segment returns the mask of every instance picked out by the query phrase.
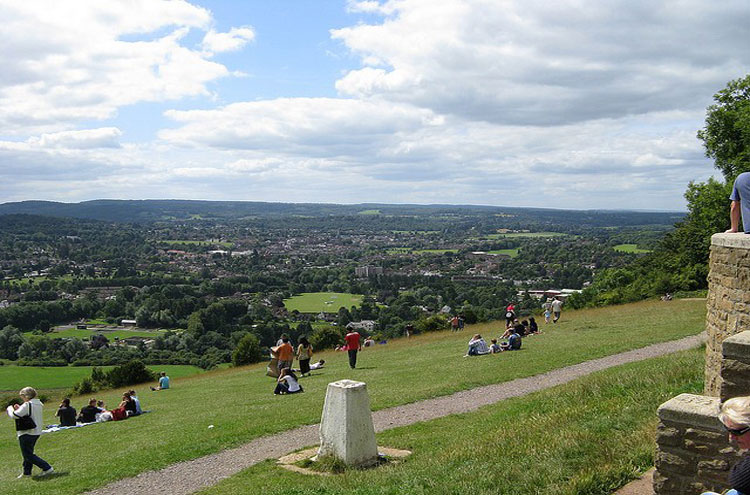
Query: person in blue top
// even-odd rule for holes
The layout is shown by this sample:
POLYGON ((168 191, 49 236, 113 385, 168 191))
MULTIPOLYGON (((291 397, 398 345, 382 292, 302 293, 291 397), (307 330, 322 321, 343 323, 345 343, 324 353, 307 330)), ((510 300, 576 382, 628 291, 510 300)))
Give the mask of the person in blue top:
POLYGON ((151 387, 151 390, 156 391, 161 390, 165 390, 170 388, 170 380, 168 376, 167 377, 166 372, 161 372, 160 375, 159 382, 159 386, 157 387, 151 387))
POLYGON ((729 199, 731 200, 730 213, 730 222, 731 226, 727 233, 734 233, 739 232, 739 223, 741 217, 743 224, 743 231, 750 234, 750 172, 742 172, 735 180, 732 192, 729 199))

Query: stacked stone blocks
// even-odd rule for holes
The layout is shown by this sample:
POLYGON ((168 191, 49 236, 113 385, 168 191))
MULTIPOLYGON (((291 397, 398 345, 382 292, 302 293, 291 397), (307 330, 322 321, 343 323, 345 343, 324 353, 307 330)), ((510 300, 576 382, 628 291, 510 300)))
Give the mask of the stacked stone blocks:
POLYGON ((710 257, 710 271, 708 276, 709 288, 707 307, 706 330, 707 334, 706 351, 705 383, 704 394, 716 397, 721 395, 721 377, 722 343, 727 338, 750 328, 750 235, 742 234, 715 234, 712 238, 710 257))
POLYGON ((654 475, 654 490, 657 495, 697 494, 707 491, 721 492, 727 488, 729 469, 740 458, 737 449, 728 443, 727 435, 718 419, 720 404, 728 398, 750 394, 750 330, 750 303, 750 234, 714 234, 711 241, 709 288, 707 303, 706 336, 705 396, 682 394, 663 404, 658 411, 659 422, 657 433, 656 471, 654 475))

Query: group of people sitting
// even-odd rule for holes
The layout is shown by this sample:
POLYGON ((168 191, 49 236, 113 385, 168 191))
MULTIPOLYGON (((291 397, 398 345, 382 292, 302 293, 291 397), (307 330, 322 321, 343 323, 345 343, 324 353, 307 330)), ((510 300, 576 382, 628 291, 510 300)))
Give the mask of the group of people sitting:
POLYGON ((76 416, 76 409, 70 405, 70 398, 63 399, 55 415, 60 419, 60 426, 74 426, 88 423, 123 420, 129 417, 142 414, 141 404, 134 390, 131 390, 123 394, 121 402, 116 408, 109 410, 106 409, 104 402, 95 398, 90 399, 87 405, 81 408, 80 412, 76 416))
POLYGON ((501 336, 502 341, 498 344, 498 339, 491 339, 491 343, 489 346, 480 334, 475 334, 469 342, 467 352, 465 357, 478 355, 493 354, 505 351, 514 350, 520 350, 522 343, 522 338, 533 334, 540 333, 535 319, 532 317, 519 323, 517 319, 509 321, 504 333, 501 336))

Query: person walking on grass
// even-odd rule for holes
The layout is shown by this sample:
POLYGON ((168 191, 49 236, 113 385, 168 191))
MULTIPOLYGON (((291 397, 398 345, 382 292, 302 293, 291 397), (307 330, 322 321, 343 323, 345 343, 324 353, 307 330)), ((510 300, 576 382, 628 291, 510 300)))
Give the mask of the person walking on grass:
POLYGON ((345 338, 347 351, 348 351, 349 363, 351 369, 355 369, 357 360, 357 353, 362 349, 361 340, 361 336, 356 330, 352 330, 352 331, 346 334, 345 338))
POLYGON ((313 354, 313 348, 306 337, 307 336, 301 336, 299 339, 299 343, 296 355, 299 362, 301 376, 309 375, 310 371, 310 361, 313 354))
POLYGON ((556 297, 552 303, 553 319, 553 323, 557 323, 561 315, 561 310, 563 303, 560 299, 556 297))
POLYGON ((542 305, 544 312, 545 324, 546 324, 550 323, 552 315, 552 298, 547 298, 546 302, 542 305))
POLYGON ((16 421, 17 434, 23 459, 23 472, 17 477, 21 479, 31 477, 34 464, 43 471, 39 476, 48 476, 54 472, 52 466, 34 453, 35 446, 42 432, 43 418, 43 403, 37 398, 37 391, 31 387, 26 387, 20 390, 19 394, 23 402, 20 406, 16 404, 7 407, 7 415, 16 421))

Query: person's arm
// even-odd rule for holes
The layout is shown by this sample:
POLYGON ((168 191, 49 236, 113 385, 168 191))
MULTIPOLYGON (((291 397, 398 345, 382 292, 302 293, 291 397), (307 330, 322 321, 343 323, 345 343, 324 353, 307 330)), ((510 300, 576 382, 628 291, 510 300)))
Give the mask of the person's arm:
POLYGON ((12 411, 9 408, 8 412, 9 416, 14 419, 17 419, 30 414, 28 402, 25 402, 19 406, 14 407, 12 411))
POLYGON ((735 233, 739 231, 739 225, 741 213, 741 205, 740 201, 736 201, 732 200, 730 207, 730 224, 731 226, 729 230, 725 231, 725 233, 735 233))

